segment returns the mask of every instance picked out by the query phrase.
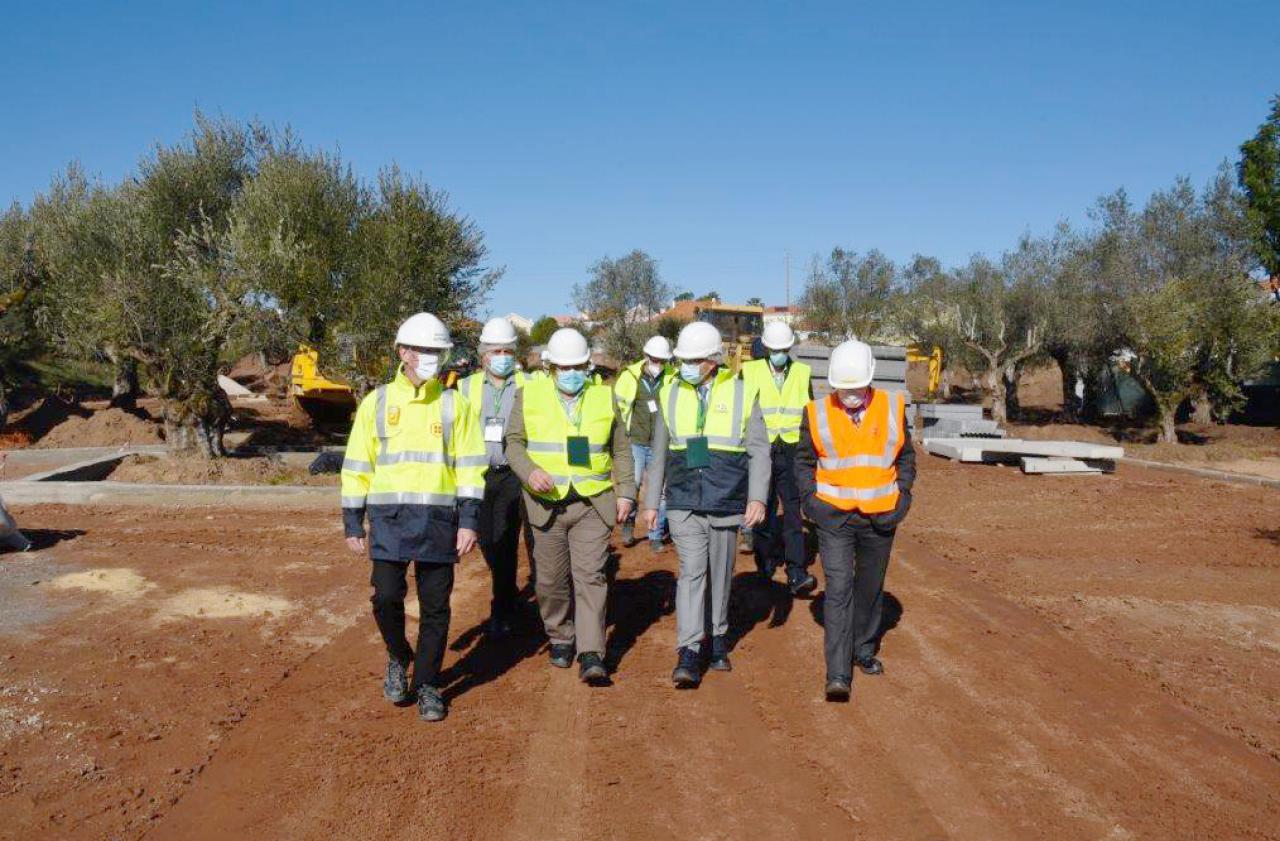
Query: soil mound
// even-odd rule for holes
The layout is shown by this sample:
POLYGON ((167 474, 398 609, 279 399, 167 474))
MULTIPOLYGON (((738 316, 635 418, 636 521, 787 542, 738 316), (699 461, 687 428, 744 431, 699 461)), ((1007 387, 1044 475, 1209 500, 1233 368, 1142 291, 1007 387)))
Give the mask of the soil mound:
POLYGON ((117 408, 98 410, 86 416, 77 414, 68 417, 50 429, 35 442, 34 448, 89 447, 160 444, 164 442, 162 426, 147 416, 136 415, 117 408))
POLYGON ((209 459, 194 454, 166 456, 133 455, 126 458, 108 477, 111 481, 154 484, 213 485, 292 485, 335 486, 339 484, 339 477, 333 474, 312 476, 305 466, 288 464, 277 458, 265 457, 230 457, 218 459, 209 459))

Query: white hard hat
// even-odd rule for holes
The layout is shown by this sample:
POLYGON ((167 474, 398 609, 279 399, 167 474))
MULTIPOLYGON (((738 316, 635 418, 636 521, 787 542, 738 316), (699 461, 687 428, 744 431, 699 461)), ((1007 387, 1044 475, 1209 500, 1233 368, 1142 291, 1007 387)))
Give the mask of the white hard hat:
POLYGON ((684 326, 679 333, 674 353, 677 358, 699 360, 718 355, 722 352, 722 336, 715 326, 707 322, 696 321, 684 326))
POLYGON ((409 317, 398 328, 395 340, 395 344, 438 349, 450 349, 453 345, 448 329, 440 319, 430 313, 420 312, 409 317))
POLYGON ((545 363, 548 361, 549 357, 548 349, 544 348, 539 353, 539 357, 542 362, 545 363))
POLYGON ((590 361, 590 349, 586 338, 577 330, 570 328, 560 328, 550 338, 547 345, 547 357, 549 362, 554 365, 572 366, 586 363, 590 361))
POLYGON ((790 326, 784 322, 774 321, 765 325, 762 335, 762 342, 765 347, 771 350, 780 351, 788 350, 794 346, 796 340, 794 332, 790 326))
POLYGON ((516 344, 517 340, 516 330, 508 319, 501 317, 496 317, 486 321, 479 338, 479 342, 484 345, 503 346, 512 346, 516 344))
POLYGON ((647 356, 658 359, 665 360, 671 359, 672 353, 670 342, 664 336, 656 335, 647 340, 643 348, 643 353, 647 356))
POLYGON ((842 343, 833 350, 830 356, 828 375, 828 382, 833 389, 853 389, 865 387, 871 383, 874 377, 875 359, 870 346, 858 340, 850 340, 842 343))

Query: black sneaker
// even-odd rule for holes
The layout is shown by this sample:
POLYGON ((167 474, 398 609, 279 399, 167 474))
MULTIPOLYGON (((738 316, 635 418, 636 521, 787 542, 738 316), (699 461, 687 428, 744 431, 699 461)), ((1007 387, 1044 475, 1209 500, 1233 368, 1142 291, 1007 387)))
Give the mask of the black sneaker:
POLYGON ((828 701, 837 702, 845 702, 849 700, 851 692, 851 679, 843 677, 835 677, 827 680, 825 687, 825 696, 828 701))
POLYGON ((393 703, 402 703, 409 698, 408 664, 400 662, 391 657, 388 662, 384 684, 384 697, 393 703))
POLYGON ((876 656, 866 656, 868 657, 858 658, 855 661, 860 671, 865 674, 873 676, 883 674, 884 670, 882 662, 876 656))
POLYGON ((419 716, 423 721, 434 722, 443 720, 447 714, 447 709, 444 699, 435 687, 424 686, 419 688, 417 701, 419 716))
POLYGON ((634 533, 634 523, 630 521, 623 523, 621 533, 622 543, 624 547, 630 548, 636 544, 634 533))
POLYGON ((573 661, 574 646, 571 644, 551 644, 549 653, 551 665, 558 668, 570 668, 573 661))
POLYGON ((724 635, 712 637, 712 647, 709 668, 713 670, 722 671, 732 671, 732 665, 728 655, 729 649, 727 638, 724 635))
POLYGON ((662 553, 664 546, 662 539, 650 539, 649 543, 651 554, 658 554, 662 553))
POLYGON ((581 681, 593 686, 607 685, 609 681, 608 671, 600 655, 594 652, 588 652, 578 655, 579 667, 579 676, 581 681))
POLYGON ((810 594, 816 587, 817 583, 816 579, 813 575, 806 573, 802 573, 794 576, 789 576, 789 587, 793 596, 800 597, 810 594))
POLYGON ((678 663, 672 675, 673 684, 676 688, 685 689, 695 688, 699 685, 701 677, 699 652, 687 647, 681 647, 678 652, 678 663))
POLYGON ((510 621, 503 617, 493 617, 486 623, 486 634, 490 639, 497 640, 511 636, 512 632, 512 626, 510 621))

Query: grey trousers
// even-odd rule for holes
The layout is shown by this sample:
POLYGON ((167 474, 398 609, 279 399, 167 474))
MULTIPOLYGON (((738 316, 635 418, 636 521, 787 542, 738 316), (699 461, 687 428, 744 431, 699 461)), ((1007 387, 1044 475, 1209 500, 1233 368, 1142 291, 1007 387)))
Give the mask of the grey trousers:
POLYGON ((854 515, 839 525, 830 525, 819 519, 818 524, 819 549, 825 578, 823 601, 824 650, 828 678, 850 678, 854 659, 875 656, 883 605, 883 588, 896 529, 878 531, 862 517, 854 515))
POLYGON ((678 647, 689 647, 697 652, 706 633, 704 620, 706 605, 707 581, 710 577, 712 634, 718 637, 728 632, 728 613, 730 590, 736 554, 737 540, 741 517, 715 517, 688 511, 668 511, 669 529, 679 557, 679 573, 676 598, 678 647))
POLYGON ((533 554, 536 566, 535 588, 540 612, 547 634, 553 644, 575 644, 578 652, 604 654, 607 595, 606 566, 611 529, 590 502, 573 502, 556 513, 546 528, 534 528, 533 554))

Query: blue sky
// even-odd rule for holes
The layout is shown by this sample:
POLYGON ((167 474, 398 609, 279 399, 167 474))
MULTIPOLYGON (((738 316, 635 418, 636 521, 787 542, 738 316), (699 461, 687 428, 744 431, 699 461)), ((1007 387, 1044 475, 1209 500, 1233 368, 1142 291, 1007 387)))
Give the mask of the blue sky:
POLYGON ((441 189, 485 231, 493 263, 508 269, 487 308, 531 315, 568 311, 571 288, 597 258, 641 248, 658 258, 663 276, 676 288, 782 303, 784 252, 792 253, 792 296, 799 294, 810 257, 838 245, 860 251, 876 247, 901 261, 920 251, 952 263, 1011 246, 1022 231, 1043 232, 1063 217, 1081 221, 1095 196, 1122 186, 1140 198, 1182 173, 1203 184, 1265 117, 1269 97, 1280 92, 1280 17, 1273 1, 1226 3, 1023 2, 788 3, 418 3, 9 4, 0 33, 0 201, 29 201, 71 159, 108 181, 123 177, 152 143, 176 141, 190 126, 193 109, 293 126, 308 144, 340 151, 366 179, 393 160, 441 189))

